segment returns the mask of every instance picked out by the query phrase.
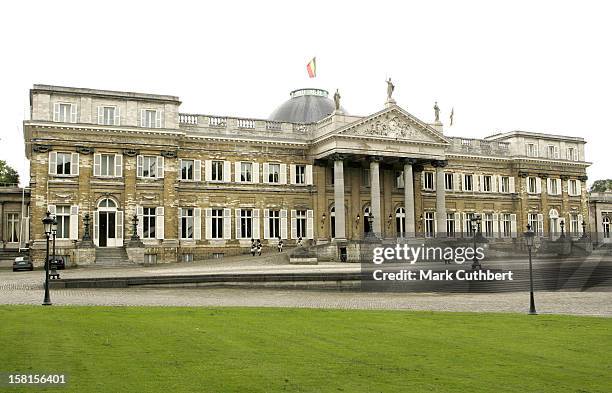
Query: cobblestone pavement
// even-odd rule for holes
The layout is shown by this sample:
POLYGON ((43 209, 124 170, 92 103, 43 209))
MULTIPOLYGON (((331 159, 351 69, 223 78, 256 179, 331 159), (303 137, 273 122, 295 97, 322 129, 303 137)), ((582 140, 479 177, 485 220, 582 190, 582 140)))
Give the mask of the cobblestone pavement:
MULTIPOLYGON (((513 312, 524 313, 528 310, 529 294, 524 292, 472 294, 426 293, 369 293, 353 291, 288 289, 244 288, 131 288, 127 289, 62 289, 52 290, 52 300, 55 305, 168 306, 204 306, 285 307, 353 309, 383 309, 476 312, 513 312)), ((161 265, 149 267, 109 268, 91 268, 69 269, 61 272, 63 278, 192 274, 216 273, 283 272, 359 271, 359 264, 326 263, 314 266, 296 266, 280 263, 274 257, 254 259, 243 257, 218 261, 208 261, 184 264, 161 265)), ((537 311, 544 314, 562 314, 612 316, 612 292, 594 292, 536 292, 537 311)), ((45 274, 41 271, 13 273, 9 270, 0 270, 0 304, 41 304, 43 297, 43 280, 45 274)))

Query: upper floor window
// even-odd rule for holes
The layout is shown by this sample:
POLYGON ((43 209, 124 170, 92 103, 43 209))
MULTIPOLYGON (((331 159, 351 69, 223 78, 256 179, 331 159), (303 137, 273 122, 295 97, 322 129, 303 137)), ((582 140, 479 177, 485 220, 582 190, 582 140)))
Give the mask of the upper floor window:
POLYGON ((268 179, 267 179, 269 183, 279 183, 280 181, 280 177, 281 165, 279 164, 269 164, 268 167, 268 179))
POLYGON ((122 177, 122 154, 98 154, 97 152, 94 156, 94 176, 113 177, 122 177))
POLYGON ((216 160, 211 162, 211 180, 214 181, 224 181, 224 163, 225 162, 216 160))
POLYGON ((161 111, 157 110, 147 109, 141 109, 141 127, 152 128, 161 128, 162 126, 161 111))
POLYGON ((252 180, 252 170, 253 164, 249 162, 242 162, 240 168, 240 181, 243 182, 251 182, 252 180))
POLYGON ((401 189, 405 188, 404 187, 404 172, 402 171, 397 171, 396 174, 396 188, 401 189))
POLYGON ((57 153, 57 157, 56 174, 61 175, 70 175, 71 173, 71 153, 57 153))
POLYGON ((194 180, 194 160, 181 160, 181 180, 194 180))
POLYGON ((527 180, 527 192, 530 193, 537 193, 537 179, 534 177, 528 177, 527 180))
POLYGON ((510 191, 510 178, 507 176, 501 176, 500 179, 500 192, 503 193, 509 193, 510 191))
MULTIPOLYGON (((294 180, 295 184, 306 184, 306 165, 295 165, 295 178, 294 180)), ((332 171, 332 178, 331 182, 333 185, 333 168, 332 171)))
POLYGON ((471 174, 465 174, 463 178, 463 190, 466 191, 473 191, 473 175, 471 174))
POLYGON ((568 194, 572 196, 576 196, 580 195, 581 191, 581 185, 579 180, 574 179, 570 179, 569 181, 568 179, 568 194))
POLYGON ((139 155, 137 158, 137 177, 144 178, 164 178, 164 157, 160 156, 146 156, 139 155))
POLYGON ((426 190, 434 190, 434 173, 432 172, 423 172, 423 188, 426 190))
POLYGON ((553 159, 559 159, 559 150, 558 146, 550 145, 548 145, 548 158, 553 159))
POLYGON ((120 125, 120 109, 115 106, 98 106, 98 124, 103 125, 113 125, 117 126, 120 125))
POLYGON ((79 175, 79 153, 55 152, 49 152, 49 174, 56 175, 79 175))
POLYGON ((64 122, 77 123, 77 108, 76 104, 68 103, 54 103, 53 121, 58 122, 64 122))
POLYGON ((534 143, 527 143, 526 146, 526 155, 529 157, 537 157, 538 155, 537 149, 537 145, 534 143))
POLYGON ((572 147, 568 147, 567 150, 567 160, 576 161, 578 161, 578 153, 576 148, 572 147))
POLYGON ((485 192, 491 192, 493 191, 492 180, 492 176, 490 175, 483 175, 482 178, 482 191, 485 192))
POLYGON ((454 178, 453 173, 445 173, 445 190, 448 191, 452 191, 454 188, 454 178))

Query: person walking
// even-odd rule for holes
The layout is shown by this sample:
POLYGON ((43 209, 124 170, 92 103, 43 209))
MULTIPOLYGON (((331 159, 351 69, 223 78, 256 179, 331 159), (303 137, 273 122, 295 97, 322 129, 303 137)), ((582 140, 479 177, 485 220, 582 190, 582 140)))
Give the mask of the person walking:
POLYGON ((278 242, 278 246, 277 244, 278 250, 278 252, 282 252, 283 246, 283 242, 280 236, 279 235, 278 242))
POLYGON ((257 241, 257 243, 256 247, 258 255, 261 256, 262 250, 262 244, 259 238, 257 241))
POLYGON ((255 257, 256 250, 257 252, 257 247, 254 239, 251 239, 251 246, 250 251, 253 257, 254 255, 255 257))

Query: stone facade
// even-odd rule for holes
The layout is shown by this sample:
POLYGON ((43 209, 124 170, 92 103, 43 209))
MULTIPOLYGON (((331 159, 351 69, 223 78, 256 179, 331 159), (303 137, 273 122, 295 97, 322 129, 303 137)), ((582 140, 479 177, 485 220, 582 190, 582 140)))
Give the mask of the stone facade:
POLYGON ((288 246, 302 238, 307 245, 362 239, 371 229, 380 238, 450 236, 458 237, 468 234, 471 214, 482 214, 484 235, 511 240, 531 222, 542 236, 556 235, 561 222, 567 222, 567 230, 582 230, 574 225, 588 215, 583 138, 517 131, 493 135, 482 140, 444 136, 442 123, 427 124, 391 102, 370 116, 356 117, 339 110, 315 123, 306 124, 179 113, 180 102, 178 97, 37 85, 31 91, 31 120, 24 121, 25 152, 31 163, 31 220, 34 261, 42 261, 43 233, 41 220, 47 209, 63 220, 64 231, 57 241, 59 253, 70 253, 82 237, 85 213, 91 217, 93 240, 97 247, 122 247, 130 237, 132 217, 138 217, 138 232, 145 246, 145 263, 182 261, 248 252, 252 239, 260 239, 265 246, 274 246, 280 236, 288 246))
POLYGON ((28 189, 19 188, 17 184, 0 184, 0 246, 2 250, 19 250, 19 248, 26 248, 29 241, 29 207, 30 193, 28 189))
POLYGON ((593 241, 600 244, 608 244, 612 243, 612 191, 607 191, 605 192, 591 192, 589 195, 589 218, 593 241))

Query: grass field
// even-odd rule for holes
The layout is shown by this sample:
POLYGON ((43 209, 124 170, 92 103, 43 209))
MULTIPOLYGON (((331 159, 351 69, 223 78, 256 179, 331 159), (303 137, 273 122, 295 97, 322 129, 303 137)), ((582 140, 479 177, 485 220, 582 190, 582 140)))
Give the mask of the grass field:
MULTIPOLYGON (((474 314, 348 310, 125 307, 64 307, 0 306, 0 372, 38 373, 49 372, 68 374, 67 390, 78 392, 243 392, 302 391, 357 392, 439 391, 470 392, 608 392, 612 391, 612 319, 563 316, 535 316, 504 314, 474 314)), ((44 391, 39 386, 30 391, 44 391)))

